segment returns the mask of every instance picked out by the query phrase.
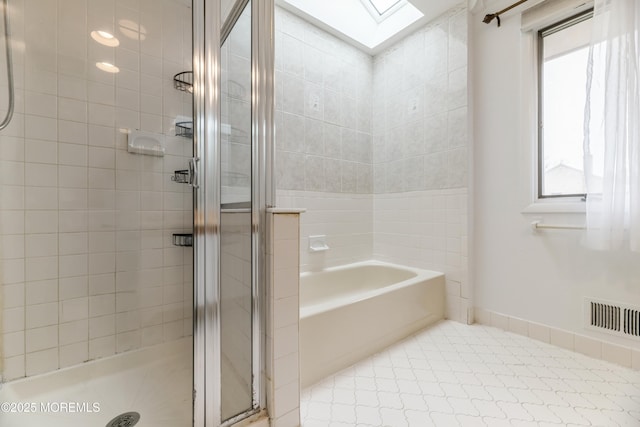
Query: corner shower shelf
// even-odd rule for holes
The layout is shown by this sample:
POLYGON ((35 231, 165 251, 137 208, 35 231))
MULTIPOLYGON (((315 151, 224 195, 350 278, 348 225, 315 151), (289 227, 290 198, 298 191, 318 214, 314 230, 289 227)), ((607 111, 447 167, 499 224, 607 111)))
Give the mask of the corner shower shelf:
POLYGON ((178 183, 186 184, 190 184, 190 174, 189 170, 175 170, 173 176, 171 176, 171 181, 178 183))
POLYGON ((178 90, 193 93, 193 71, 185 71, 175 75, 173 78, 174 82, 174 88, 178 90))
POLYGON ((192 247, 193 245, 193 234, 173 234, 173 246, 188 247, 192 247))
POLYGON ((193 122, 191 121, 186 121, 182 122, 176 122, 175 125, 175 135, 178 136, 188 138, 192 138, 193 136, 193 122))

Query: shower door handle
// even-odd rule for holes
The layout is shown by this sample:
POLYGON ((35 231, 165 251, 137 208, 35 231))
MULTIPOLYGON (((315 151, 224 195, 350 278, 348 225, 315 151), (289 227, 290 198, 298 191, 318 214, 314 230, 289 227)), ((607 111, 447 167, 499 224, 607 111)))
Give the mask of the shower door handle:
POLYGON ((198 168, 197 163, 198 163, 200 159, 196 157, 189 159, 188 165, 189 171, 189 184, 195 189, 199 188, 198 179, 198 168))

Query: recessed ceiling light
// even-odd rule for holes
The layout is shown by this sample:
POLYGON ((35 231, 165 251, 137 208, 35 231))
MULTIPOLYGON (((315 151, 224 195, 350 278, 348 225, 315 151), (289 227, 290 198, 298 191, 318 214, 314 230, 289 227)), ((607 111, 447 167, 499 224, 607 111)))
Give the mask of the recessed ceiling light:
POLYGON ((96 67, 101 70, 110 73, 117 73, 120 71, 118 67, 110 63, 106 62, 96 62, 96 67))
POLYGON ((103 45, 111 47, 117 47, 119 44, 119 40, 112 34, 105 31, 97 30, 91 32, 91 37, 97 42, 103 45))

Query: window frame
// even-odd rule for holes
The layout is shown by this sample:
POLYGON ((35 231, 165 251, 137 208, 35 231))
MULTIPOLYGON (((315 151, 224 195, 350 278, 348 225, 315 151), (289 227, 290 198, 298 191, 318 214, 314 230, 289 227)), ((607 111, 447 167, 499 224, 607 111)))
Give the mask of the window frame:
POLYGON ((379 24, 388 18, 396 12, 408 4, 407 0, 399 0, 392 6, 381 14, 380 13, 375 5, 369 0, 361 0, 362 4, 369 13, 374 20, 379 24))
POLYGON ((544 61, 544 37, 557 33, 572 26, 593 18, 594 11, 593 7, 587 9, 555 22, 536 31, 536 50, 537 94, 537 118, 536 171, 536 200, 540 201, 559 200, 574 202, 578 201, 585 202, 587 197, 586 193, 566 194, 556 194, 546 195, 542 193, 544 173, 543 167, 544 163, 544 137, 543 132, 544 124, 543 119, 544 93, 544 87, 543 83, 544 79, 543 67, 544 61))

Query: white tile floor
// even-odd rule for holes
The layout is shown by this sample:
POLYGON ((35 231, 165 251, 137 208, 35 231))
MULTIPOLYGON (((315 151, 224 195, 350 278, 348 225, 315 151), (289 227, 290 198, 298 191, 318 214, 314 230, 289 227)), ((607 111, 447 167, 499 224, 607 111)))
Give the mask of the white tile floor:
POLYGON ((497 427, 506 426, 640 426, 640 372, 617 366, 524 337, 481 325, 468 326, 449 321, 443 321, 303 391, 300 407, 303 427, 404 426, 428 427, 481 426, 497 427))

